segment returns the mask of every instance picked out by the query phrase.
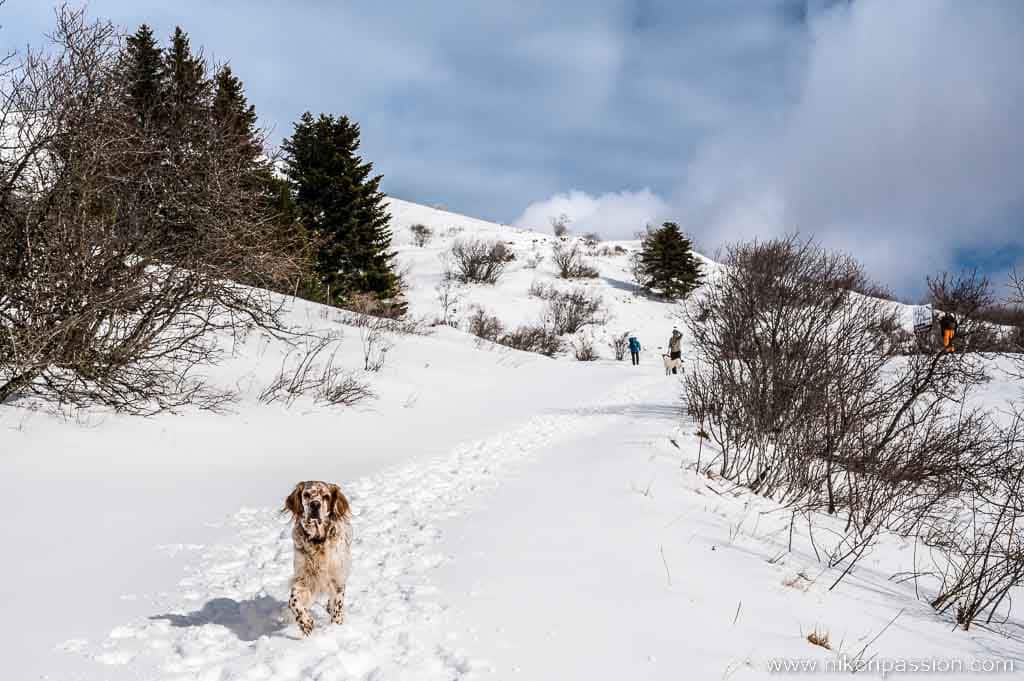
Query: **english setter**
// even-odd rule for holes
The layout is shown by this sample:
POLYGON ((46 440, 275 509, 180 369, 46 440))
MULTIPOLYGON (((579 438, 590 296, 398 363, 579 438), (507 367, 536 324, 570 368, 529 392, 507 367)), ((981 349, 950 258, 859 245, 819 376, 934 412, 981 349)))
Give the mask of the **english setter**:
POLYGON ((346 583, 350 571, 352 534, 348 500, 337 485, 318 481, 299 482, 285 501, 283 510, 292 514, 294 524, 292 534, 294 549, 294 569, 288 605, 303 635, 309 635, 315 625, 308 609, 319 594, 328 596, 327 610, 333 623, 340 624, 344 621, 344 599, 346 583))

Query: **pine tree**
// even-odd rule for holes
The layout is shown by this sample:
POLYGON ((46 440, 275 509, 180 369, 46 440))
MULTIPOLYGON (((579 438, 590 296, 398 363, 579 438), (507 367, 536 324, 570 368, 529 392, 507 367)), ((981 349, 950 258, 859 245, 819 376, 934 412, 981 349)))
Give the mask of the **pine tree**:
POLYGON ((648 290, 657 289, 667 298, 671 300, 686 297, 699 286, 702 277, 701 264, 693 254, 691 243, 682 233, 676 223, 666 222, 658 230, 649 230, 643 241, 637 269, 638 283, 648 290))
POLYGON ((215 120, 238 148, 241 158, 251 159, 254 164, 262 165, 263 148, 261 136, 257 126, 257 117, 254 106, 248 103, 241 80, 235 76, 229 66, 225 65, 217 73, 214 80, 215 89, 212 104, 212 113, 215 120))
POLYGON ((162 56, 151 28, 143 23, 135 33, 127 38, 121 66, 125 83, 126 99, 139 124, 144 127, 151 123, 157 112, 162 95, 161 76, 162 56))
POLYGON ((315 118, 307 111, 295 126, 293 135, 283 143, 286 166, 285 173, 292 187, 294 198, 302 224, 321 242, 317 260, 317 270, 323 286, 329 293, 330 303, 343 303, 357 293, 373 294, 380 299, 390 298, 398 294, 398 279, 393 269, 394 254, 391 250, 390 216, 384 203, 385 196, 379 189, 381 175, 371 176, 373 168, 358 155, 360 130, 358 124, 343 116, 336 117, 324 114, 315 118))
POLYGON ((166 95, 164 103, 164 121, 170 130, 183 138, 188 139, 191 124, 208 117, 211 106, 211 97, 212 85, 207 77, 205 60, 200 56, 192 53, 188 36, 180 27, 176 28, 171 40, 171 46, 164 52, 161 67, 161 76, 166 95))

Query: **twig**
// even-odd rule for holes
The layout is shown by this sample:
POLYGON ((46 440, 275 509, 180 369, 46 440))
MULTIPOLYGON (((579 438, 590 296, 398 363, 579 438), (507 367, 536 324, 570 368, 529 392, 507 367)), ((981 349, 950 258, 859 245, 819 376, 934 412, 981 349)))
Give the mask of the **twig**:
POLYGON ((663 546, 659 544, 659 551, 666 571, 668 586, 671 587, 672 583, 671 576, 668 564, 664 553, 663 546))

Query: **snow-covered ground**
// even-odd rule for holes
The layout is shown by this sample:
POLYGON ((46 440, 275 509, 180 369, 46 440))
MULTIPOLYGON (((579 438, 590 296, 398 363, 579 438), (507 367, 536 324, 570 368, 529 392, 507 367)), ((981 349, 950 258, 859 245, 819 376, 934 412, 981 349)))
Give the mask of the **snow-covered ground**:
MULTIPOLYGON (((259 404, 256 397, 278 370, 286 349, 279 341, 253 334, 210 377, 241 394, 231 414, 189 412, 144 418, 85 413, 65 418, 22 404, 0 407, 0 542, 7 549, 0 564, 0 679, 388 680, 479 679, 706 679, 762 677, 789 660, 837 661, 840 655, 875 657, 877 667, 908 659, 946 664, 1012 664, 1024 671, 1024 631, 1019 617, 999 626, 960 632, 889 575, 912 565, 913 547, 891 537, 833 591, 836 573, 817 562, 803 527, 794 528, 793 552, 787 553, 789 516, 764 499, 692 472, 699 444, 678 406, 679 382, 664 375, 657 346, 665 346, 677 310, 633 294, 626 255, 595 257, 601 277, 583 284, 603 294, 614 317, 598 337, 632 330, 648 349, 639 368, 608 359, 591 363, 546 358, 480 344, 462 331, 439 326, 430 336, 396 336, 383 371, 367 376, 380 399, 346 410, 299 399, 292 407, 259 404), (352 501, 356 539, 347 624, 332 627, 320 608, 313 637, 304 640, 281 611, 291 570, 291 539, 279 508, 296 480, 325 479, 340 483, 352 501), (805 636, 813 630, 829 634, 833 652, 811 645, 805 636)), ((548 256, 551 237, 393 200, 398 260, 408 266, 412 314, 436 318, 441 255, 455 238, 481 236, 509 242, 517 257, 497 287, 469 287, 457 316, 478 303, 510 325, 537 321, 543 303, 526 293, 532 281, 554 282, 549 256, 534 270, 524 264, 535 251, 548 256), (425 249, 412 246, 407 227, 427 223, 438 235, 425 249)), ((294 325, 343 332, 339 355, 352 370, 363 366, 359 335, 334 312, 299 301, 290 312, 294 325)), ((1016 389, 994 374, 988 398, 996 405, 1016 389)))

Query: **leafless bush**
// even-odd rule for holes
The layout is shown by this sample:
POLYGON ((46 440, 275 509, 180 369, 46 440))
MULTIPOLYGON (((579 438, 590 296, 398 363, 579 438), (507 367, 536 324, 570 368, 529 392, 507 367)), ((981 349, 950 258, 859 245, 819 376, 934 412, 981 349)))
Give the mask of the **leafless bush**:
POLYGON ((377 395, 368 384, 351 373, 339 370, 331 373, 316 394, 316 399, 321 402, 335 406, 353 406, 369 399, 374 399, 377 395))
POLYGON ((601 236, 596 232, 589 232, 583 235, 583 239, 587 246, 595 246, 601 242, 602 240, 601 236))
POLYGON ((461 288, 456 280, 450 276, 442 276, 441 280, 435 288, 442 315, 442 322, 447 325, 452 325, 455 312, 462 299, 462 293, 461 288))
POLYGON ((614 358, 618 361, 624 360, 628 345, 628 335, 626 334, 612 336, 608 343, 610 348, 613 350, 614 358))
POLYGON ((411 231, 414 245, 419 247, 423 247, 427 245, 433 236, 434 232, 430 228, 425 225, 420 223, 417 223, 410 226, 410 233, 411 231))
POLYGON ((598 274, 597 270, 585 261, 579 242, 574 242, 570 245, 560 242, 555 242, 552 247, 552 259, 558 270, 560 277, 565 279, 596 278, 598 274))
POLYGON ((984 311, 991 308, 994 302, 994 298, 989 280, 973 270, 957 275, 943 273, 927 279, 929 294, 929 302, 934 310, 953 314, 956 320, 956 328, 954 342, 957 351, 962 352, 987 349, 983 345, 992 343, 991 326, 983 319, 984 311))
POLYGON ((501 336, 498 343, 519 350, 537 353, 548 356, 553 356, 564 349, 564 341, 550 329, 542 325, 523 325, 501 336))
POLYGON ((543 300, 549 300, 558 295, 558 289, 551 285, 538 280, 534 280, 528 289, 528 295, 530 296, 539 298, 543 300))
POLYGON ((380 371, 384 366, 387 354, 394 346, 388 335, 388 320, 381 318, 370 318, 371 320, 368 324, 358 327, 363 355, 365 371, 376 372, 380 371))
POLYGON ((500 279, 508 259, 509 250, 499 242, 488 242, 480 240, 459 240, 454 243, 450 252, 451 261, 455 269, 453 274, 461 283, 479 283, 494 284, 500 279))
POLYGON ((481 307, 474 307, 468 321, 470 333, 482 339, 492 342, 498 342, 504 331, 504 325, 496 316, 490 315, 481 307))
POLYGON ((524 262, 524 266, 528 269, 536 269, 542 264, 544 260, 544 255, 538 252, 534 252, 524 262))
POLYGON ((280 369, 274 380, 259 394, 259 401, 267 405, 281 400, 289 407, 300 395, 312 396, 319 401, 333 405, 351 406, 376 396, 369 386, 336 364, 337 346, 341 334, 329 334, 306 336, 301 347, 295 346, 284 358, 280 369), (336 348, 327 355, 328 350, 333 344, 336 348))
POLYGON ((88 23, 82 11, 64 8, 57 12, 57 25, 47 49, 29 50, 0 82, 0 371, 0 403, 18 392, 30 392, 70 405, 98 403, 131 413, 149 413, 190 403, 216 403, 221 397, 194 373, 196 367, 216 360, 220 354, 216 332, 240 333, 250 324, 280 332, 280 300, 262 289, 291 290, 303 271, 296 249, 261 196, 251 157, 212 116, 195 118, 188 126, 154 129, 143 127, 124 101, 119 70, 119 35, 110 23, 88 23))
POLYGON ((982 617, 989 624, 1000 612, 1002 605, 1010 603, 1011 590, 1024 584, 1024 441, 1021 415, 1017 412, 1009 425, 1000 430, 998 445, 987 475, 980 477, 979 484, 966 489, 958 504, 946 504, 942 511, 929 515, 920 534, 922 543, 931 549, 934 568, 929 572, 942 575, 938 591, 930 604, 941 613, 955 606, 955 621, 965 629, 982 617))
POLYGON ((625 249, 619 245, 612 246, 607 244, 602 244, 592 249, 589 254, 594 256, 605 257, 613 257, 624 254, 626 253, 625 249))
MULTIPOLYGON (((951 498, 956 498, 992 470, 991 427, 983 412, 963 408, 965 392, 984 378, 971 354, 924 352, 900 359, 896 309, 886 301, 850 294, 864 283, 860 266, 846 256, 828 253, 813 243, 792 237, 771 242, 733 245, 726 250, 723 270, 686 314, 698 358, 685 380, 689 412, 721 450, 709 464, 721 475, 788 504, 797 512, 846 513, 847 533, 828 555, 830 564, 851 569, 884 530, 913 534, 951 498)), ((985 295, 976 284, 962 286, 943 303, 964 310, 985 295)))
POLYGON ((571 291, 560 292, 552 289, 546 299, 547 303, 544 314, 545 325, 557 335, 575 334, 586 327, 605 324, 607 320, 606 311, 603 299, 600 295, 584 288, 578 288, 571 291))
POLYGON ((568 234, 569 230, 570 220, 566 214, 562 214, 555 218, 551 218, 551 224, 553 232, 556 237, 562 237, 568 234))
POLYGON ((593 341, 593 338, 587 334, 579 334, 572 343, 575 359, 578 361, 594 361, 600 358, 593 341))

